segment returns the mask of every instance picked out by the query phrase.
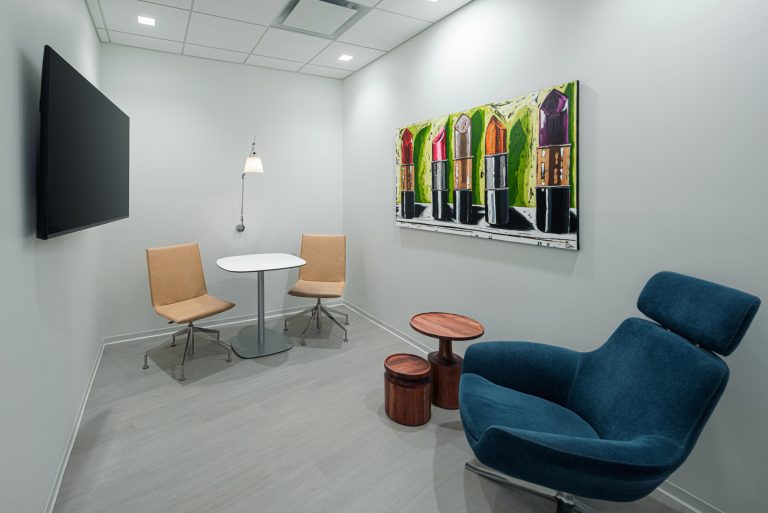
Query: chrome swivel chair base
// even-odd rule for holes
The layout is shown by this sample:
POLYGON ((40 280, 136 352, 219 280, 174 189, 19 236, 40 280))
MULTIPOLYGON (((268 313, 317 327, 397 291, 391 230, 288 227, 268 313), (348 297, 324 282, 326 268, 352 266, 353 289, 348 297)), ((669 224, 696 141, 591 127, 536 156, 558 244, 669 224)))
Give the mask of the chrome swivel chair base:
MULTIPOLYGON (((176 347, 176 337, 186 333, 186 342, 180 366, 180 376, 177 381, 185 381, 184 367, 187 356, 194 356, 195 346, 195 333, 198 333, 206 337, 213 342, 221 346, 227 350, 227 363, 232 361, 231 354, 232 350, 230 345, 220 340, 220 331, 218 330, 194 326, 191 321, 188 326, 172 335, 172 341, 169 347, 176 347)), ((148 356, 149 350, 144 355, 144 364, 142 369, 148 369, 148 356)))
POLYGON ((557 491, 538 485, 513 478, 495 470, 475 460, 466 463, 464 468, 482 477, 484 477, 504 485, 555 501, 557 506, 556 513, 598 513, 597 511, 579 500, 571 494, 557 491))
POLYGON ((344 342, 348 342, 347 328, 343 327, 349 325, 349 317, 347 313, 331 308, 326 307, 321 303, 321 299, 318 298, 316 304, 312 307, 287 318, 284 321, 284 331, 288 331, 288 322, 306 314, 311 314, 309 319, 305 327, 300 336, 300 343, 302 346, 306 345, 305 333, 314 319, 318 330, 322 329, 322 318, 321 314, 323 314, 344 331, 344 342), (345 321, 344 326, 332 315, 332 313, 345 316, 345 321))

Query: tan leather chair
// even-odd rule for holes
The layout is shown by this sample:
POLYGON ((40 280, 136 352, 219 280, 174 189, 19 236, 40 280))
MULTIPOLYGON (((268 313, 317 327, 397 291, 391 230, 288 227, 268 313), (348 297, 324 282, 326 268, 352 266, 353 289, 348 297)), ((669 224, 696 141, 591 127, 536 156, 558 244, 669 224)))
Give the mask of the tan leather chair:
POLYGON ((305 345, 305 334, 312 320, 316 319, 317 329, 322 329, 321 313, 325 315, 344 331, 344 342, 348 341, 347 329, 338 322, 331 312, 345 316, 345 325, 349 325, 348 314, 323 306, 320 300, 324 298, 340 298, 343 294, 345 283, 346 257, 346 235, 319 235, 303 234, 301 245, 301 257, 308 263, 300 268, 298 281, 287 293, 293 296, 311 298, 316 298, 317 302, 314 306, 285 320, 284 330, 288 330, 288 321, 311 312, 310 318, 301 335, 301 344, 305 345))
MULTIPOLYGON (((184 381, 184 366, 187 355, 193 356, 195 334, 200 333, 227 349, 227 362, 231 362, 231 347, 220 340, 220 331, 193 326, 193 322, 228 310, 234 307, 233 303, 208 295, 198 243, 188 243, 179 245, 146 249, 149 282, 152 304, 156 313, 168 320, 170 324, 188 324, 185 328, 172 335, 171 347, 176 347, 176 336, 186 334, 186 344, 181 363, 180 381, 184 381)), ((147 352, 144 356, 144 369, 148 369, 147 352)))

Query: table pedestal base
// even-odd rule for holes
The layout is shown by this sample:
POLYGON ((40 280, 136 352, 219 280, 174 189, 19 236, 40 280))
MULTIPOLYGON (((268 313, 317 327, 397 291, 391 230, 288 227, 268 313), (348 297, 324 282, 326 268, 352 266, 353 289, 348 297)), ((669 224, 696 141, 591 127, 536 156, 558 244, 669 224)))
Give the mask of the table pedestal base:
POLYGON ((433 352, 428 355, 428 359, 431 369, 432 404, 445 409, 458 409, 459 405, 459 382, 461 374, 463 359, 455 354, 451 354, 449 359, 441 352, 433 352))
POLYGON ((232 338, 230 342, 233 349, 237 356, 243 359, 248 359, 262 357, 286 351, 292 348, 293 346, 289 338, 282 334, 269 330, 264 330, 263 335, 263 342, 259 342, 258 337, 258 333, 243 333, 232 338))

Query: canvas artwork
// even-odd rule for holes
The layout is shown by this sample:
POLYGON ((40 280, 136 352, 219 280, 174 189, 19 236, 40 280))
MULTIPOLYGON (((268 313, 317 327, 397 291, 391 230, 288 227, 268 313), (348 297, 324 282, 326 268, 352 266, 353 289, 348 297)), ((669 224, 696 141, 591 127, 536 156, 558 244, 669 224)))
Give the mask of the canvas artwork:
POLYGON ((396 146, 396 224, 402 227, 464 235, 574 250, 578 250, 578 122, 578 82, 574 81, 500 102, 494 103, 407 126, 397 131, 396 146))

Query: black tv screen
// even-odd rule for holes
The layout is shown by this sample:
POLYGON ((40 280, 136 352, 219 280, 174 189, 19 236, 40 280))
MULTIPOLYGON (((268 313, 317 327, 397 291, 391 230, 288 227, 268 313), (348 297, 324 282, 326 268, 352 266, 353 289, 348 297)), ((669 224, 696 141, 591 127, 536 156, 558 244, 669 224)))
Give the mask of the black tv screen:
POLYGON ((40 154, 37 189, 37 237, 46 239, 125 218, 129 216, 129 118, 103 94, 50 47, 46 45, 44 53, 40 104, 41 122, 40 154))

